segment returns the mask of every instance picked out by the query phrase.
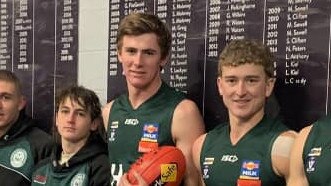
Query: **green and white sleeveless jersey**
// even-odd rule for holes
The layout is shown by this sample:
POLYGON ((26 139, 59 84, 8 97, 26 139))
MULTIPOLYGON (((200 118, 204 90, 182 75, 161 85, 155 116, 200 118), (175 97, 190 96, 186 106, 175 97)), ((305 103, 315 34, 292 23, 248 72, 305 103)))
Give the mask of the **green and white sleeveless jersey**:
POLYGON ((177 105, 185 98, 184 94, 170 87, 163 82, 157 93, 141 105, 137 109, 133 109, 128 99, 128 95, 123 95, 116 99, 113 104, 109 116, 109 120, 107 129, 108 137, 108 144, 109 160, 111 167, 112 181, 111 185, 116 185, 123 173, 128 171, 130 165, 136 161, 142 154, 142 153, 151 150, 148 148, 155 148, 156 146, 171 145, 175 145, 172 138, 171 129, 171 125, 174 111, 177 105))
POLYGON ((303 159, 306 176, 310 186, 327 186, 331 185, 331 174, 330 176, 331 164, 330 162, 331 158, 331 117, 326 117, 321 119, 314 123, 308 136, 303 150, 303 159))
POLYGON ((230 128, 228 124, 218 126, 207 134, 201 150, 200 159, 201 172, 206 185, 215 186, 213 185, 224 186, 235 186, 238 179, 247 180, 260 180, 263 186, 285 186, 285 180, 274 173, 273 170, 271 160, 271 151, 274 140, 279 136, 279 134, 288 129, 280 122, 265 117, 252 129, 235 145, 231 144, 229 133, 230 128))

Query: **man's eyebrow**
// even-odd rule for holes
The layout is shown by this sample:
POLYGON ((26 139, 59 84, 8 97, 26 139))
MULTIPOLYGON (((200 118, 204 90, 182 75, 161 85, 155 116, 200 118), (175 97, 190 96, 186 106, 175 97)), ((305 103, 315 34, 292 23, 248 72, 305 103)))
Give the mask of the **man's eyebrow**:
MULTIPOLYGON (((76 108, 78 109, 74 109, 74 111, 80 111, 87 112, 86 109, 82 108, 76 108)), ((62 109, 71 109, 67 106, 65 105, 63 105, 59 107, 62 109)))
POLYGON ((258 75, 250 75, 246 76, 246 78, 260 78, 262 76, 258 75))
POLYGON ((148 48, 146 49, 141 50, 144 52, 158 52, 154 49, 148 48))
POLYGON ((223 75, 223 78, 237 78, 237 76, 233 75, 223 75))
POLYGON ((15 95, 13 93, 5 92, 0 92, 0 96, 10 96, 15 95))

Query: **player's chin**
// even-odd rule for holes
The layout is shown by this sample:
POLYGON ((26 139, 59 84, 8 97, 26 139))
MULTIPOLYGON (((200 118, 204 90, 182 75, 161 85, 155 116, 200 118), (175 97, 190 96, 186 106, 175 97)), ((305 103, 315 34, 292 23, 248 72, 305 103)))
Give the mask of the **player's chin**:
POLYGON ((235 108, 231 110, 232 115, 236 116, 237 118, 241 118, 243 119, 249 117, 251 115, 251 111, 250 111, 247 109, 235 108))
POLYGON ((147 84, 146 79, 142 78, 135 78, 131 80, 130 83, 133 87, 139 88, 143 88, 146 87, 147 84))
POLYGON ((60 134, 62 138, 67 140, 70 141, 74 142, 78 140, 79 138, 77 134, 72 132, 64 132, 60 133, 60 134))

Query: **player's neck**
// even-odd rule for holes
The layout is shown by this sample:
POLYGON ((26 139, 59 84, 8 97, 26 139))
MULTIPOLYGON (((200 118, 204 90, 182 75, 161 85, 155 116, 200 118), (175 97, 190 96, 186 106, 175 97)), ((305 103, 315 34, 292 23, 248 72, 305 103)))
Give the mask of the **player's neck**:
POLYGON ((137 88, 131 87, 131 89, 129 89, 129 99, 131 104, 134 109, 138 108, 138 107, 151 97, 157 93, 162 84, 162 82, 160 78, 159 80, 152 83, 150 85, 140 89, 141 88, 137 88))
POLYGON ((237 144, 238 140, 239 142, 241 138, 253 128, 261 121, 265 113, 261 112, 248 119, 243 119, 230 116, 230 138, 231 142, 233 145, 237 144))
POLYGON ((62 140, 62 151, 66 154, 74 154, 78 152, 85 144, 87 140, 81 140, 77 142, 73 142, 63 139, 62 140))

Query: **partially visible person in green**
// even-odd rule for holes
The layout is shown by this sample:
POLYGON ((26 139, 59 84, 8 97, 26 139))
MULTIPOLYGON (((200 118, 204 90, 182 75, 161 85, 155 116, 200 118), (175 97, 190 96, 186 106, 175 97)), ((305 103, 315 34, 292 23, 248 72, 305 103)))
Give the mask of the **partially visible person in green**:
POLYGON ((38 164, 33 174, 32 181, 33 186, 73 185, 86 186, 108 186, 110 179, 110 167, 108 163, 107 148, 105 140, 105 132, 101 112, 101 105, 98 96, 92 91, 81 86, 72 86, 62 91, 56 98, 56 110, 54 132, 54 136, 57 143, 53 148, 53 152, 50 158, 44 160, 38 164))
POLYGON ((40 161, 50 155, 52 146, 51 136, 47 133, 38 128, 36 122, 23 111, 26 105, 26 99, 22 92, 21 82, 13 72, 5 70, 0 70, 0 186, 27 186, 31 185, 31 179, 33 167, 40 161))

